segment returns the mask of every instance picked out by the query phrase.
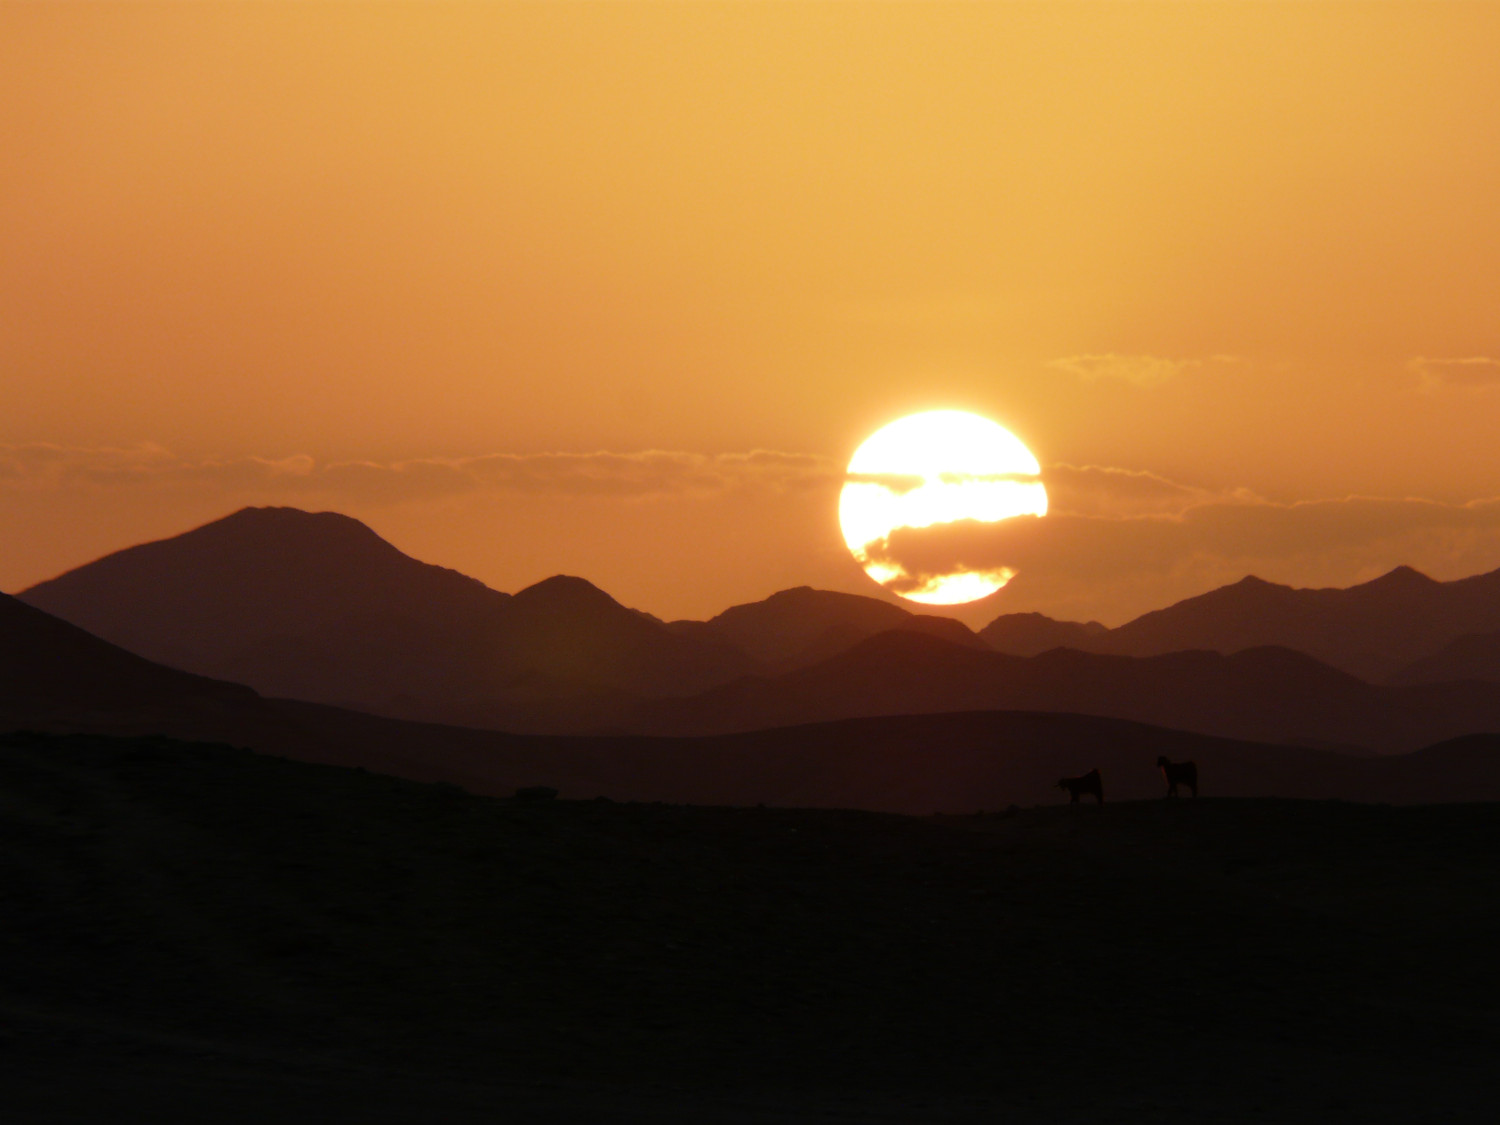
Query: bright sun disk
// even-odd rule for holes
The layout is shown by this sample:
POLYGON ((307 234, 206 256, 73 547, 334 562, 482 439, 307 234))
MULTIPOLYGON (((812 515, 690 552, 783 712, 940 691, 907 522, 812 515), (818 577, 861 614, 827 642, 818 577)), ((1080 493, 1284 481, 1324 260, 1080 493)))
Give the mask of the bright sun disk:
POLYGON ((899 563, 879 555, 892 533, 899 528, 927 528, 962 520, 994 522, 1020 515, 1046 515, 1048 497, 1039 477, 1040 465, 1023 443, 998 423, 966 411, 940 410, 907 416, 882 428, 859 447, 850 462, 840 501, 839 519, 847 545, 872 579, 910 601, 951 606, 976 600, 997 591, 1016 574, 1011 567, 980 569, 965 567, 940 575, 909 575, 899 563))

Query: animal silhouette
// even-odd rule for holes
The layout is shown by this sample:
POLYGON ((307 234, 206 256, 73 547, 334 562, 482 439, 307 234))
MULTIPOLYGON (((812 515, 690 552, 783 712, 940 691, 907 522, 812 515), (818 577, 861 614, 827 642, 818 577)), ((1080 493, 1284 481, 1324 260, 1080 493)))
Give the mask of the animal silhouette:
POLYGON ((1070 796, 1070 804, 1079 802, 1082 795, 1094 795, 1101 806, 1104 801, 1100 771, 1096 768, 1081 776, 1060 778, 1056 786, 1066 790, 1070 796))
POLYGON ((1194 761, 1172 762, 1164 756, 1159 756, 1157 763, 1168 785, 1167 797, 1178 796, 1178 785, 1184 785, 1190 790, 1193 797, 1198 795, 1197 767, 1194 761))

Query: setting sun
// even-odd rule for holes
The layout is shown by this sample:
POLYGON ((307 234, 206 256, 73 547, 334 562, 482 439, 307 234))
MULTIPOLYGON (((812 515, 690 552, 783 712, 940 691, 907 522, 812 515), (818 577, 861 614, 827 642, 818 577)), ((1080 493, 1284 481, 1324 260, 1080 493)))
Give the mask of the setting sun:
POLYGON ((989 523, 1021 515, 1046 515, 1048 501, 1037 460, 1021 441, 999 424, 966 411, 940 410, 908 416, 882 428, 862 444, 851 459, 840 500, 840 523, 847 545, 872 579, 911 601, 949 606, 978 600, 1001 588, 1016 574, 1012 568, 961 568, 942 574, 914 575, 878 550, 898 528, 925 528, 965 520, 989 523))

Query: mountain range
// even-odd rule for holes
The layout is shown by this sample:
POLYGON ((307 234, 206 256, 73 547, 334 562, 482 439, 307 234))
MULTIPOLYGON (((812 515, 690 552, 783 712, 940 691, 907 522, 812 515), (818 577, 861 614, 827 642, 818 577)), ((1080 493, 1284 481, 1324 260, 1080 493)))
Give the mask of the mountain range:
MULTIPOLYGON (((1146 614, 1114 629, 1024 614, 1002 615, 979 632, 995 650, 1027 656, 1051 647, 1066 646, 1098 653, 1143 657, 1193 649, 1231 653, 1268 645, 1301 651, 1329 665, 1370 681, 1433 682, 1419 670, 1448 646, 1468 635, 1500 630, 1500 570, 1450 582, 1439 582, 1403 565, 1372 581, 1344 589, 1297 589, 1251 577, 1146 614)), ((1452 655, 1442 666, 1444 678, 1500 679, 1495 658, 1498 638, 1489 641, 1488 658, 1468 659, 1466 649, 1452 655)))
POLYGON ((828 657, 877 632, 908 628, 983 648, 977 636, 953 619, 912 614, 878 599, 801 588, 729 610, 708 622, 665 622, 625 607, 583 579, 557 575, 509 596, 455 572, 413 560, 350 517, 282 508, 247 509, 176 537, 125 549, 22 592, 20 599, 142 656, 178 668, 250 685, 263 694, 327 702, 422 718, 456 718, 517 704, 539 712, 594 707, 622 698, 689 695, 754 672, 786 671, 828 657))
POLYGON ((23 592, 19 599, 145 658, 200 676, 246 684, 264 696, 328 704, 390 717, 523 733, 704 736, 872 716, 995 710, 1053 711, 1127 720, 1219 737, 1357 751, 1404 752, 1473 732, 1500 731, 1500 687, 1481 675, 1495 670, 1494 639, 1470 636, 1500 616, 1500 572, 1443 584, 1404 568, 1350 590, 1295 590, 1251 578, 1113 628, 1028 615, 1004 615, 976 634, 951 618, 914 614, 881 600, 802 587, 727 610, 708 621, 663 621, 622 605, 583 579, 557 575, 510 596, 450 570, 413 560, 348 516, 250 508, 171 539, 123 550, 23 592), (1381 670, 1391 683, 1372 683, 1348 666, 1381 670))
POLYGON ((334 513, 311 514, 292 509, 247 509, 179 536, 123 550, 25 591, 20 599, 139 654, 171 666, 248 684, 264 694, 414 713, 479 698, 521 699, 619 691, 645 695, 698 690, 748 672, 752 664, 737 649, 711 639, 685 636, 622 606, 584 580, 558 575, 512 595, 490 589, 475 579, 407 557, 360 522, 334 513))

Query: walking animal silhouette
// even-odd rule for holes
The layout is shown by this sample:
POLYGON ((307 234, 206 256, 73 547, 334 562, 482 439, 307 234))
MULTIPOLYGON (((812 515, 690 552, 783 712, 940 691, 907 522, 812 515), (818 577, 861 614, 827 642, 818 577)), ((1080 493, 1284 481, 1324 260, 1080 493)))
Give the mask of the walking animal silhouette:
POLYGON ((1157 764, 1168 786, 1167 797, 1174 797, 1178 795, 1178 785, 1184 785, 1189 789, 1193 797, 1198 797, 1198 786, 1197 769, 1195 761, 1173 762, 1164 756, 1159 756, 1157 764))
POLYGON ((1082 795, 1093 795, 1101 806, 1104 802, 1102 779, 1097 767, 1087 773, 1076 777, 1063 777, 1057 783, 1057 787, 1066 790, 1070 796, 1070 804, 1079 802, 1082 795))

